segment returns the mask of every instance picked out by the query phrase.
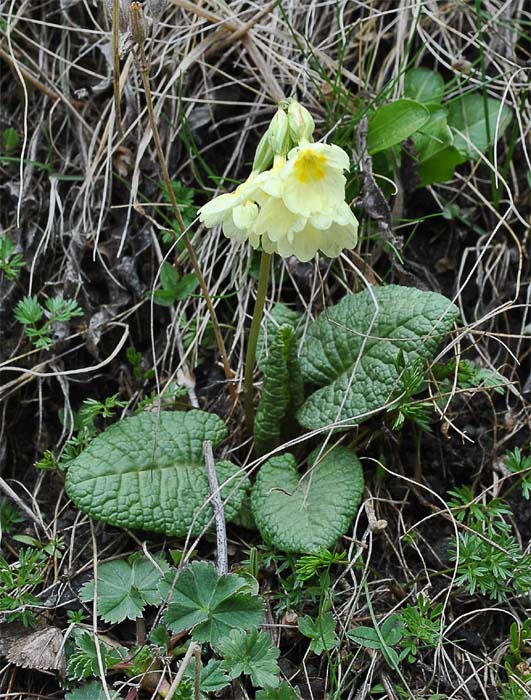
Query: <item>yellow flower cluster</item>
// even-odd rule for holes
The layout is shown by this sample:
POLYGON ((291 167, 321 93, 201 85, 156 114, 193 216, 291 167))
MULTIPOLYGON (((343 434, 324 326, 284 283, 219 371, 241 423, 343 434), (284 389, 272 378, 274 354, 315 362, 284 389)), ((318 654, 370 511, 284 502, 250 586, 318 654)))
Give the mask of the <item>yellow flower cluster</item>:
POLYGON ((210 228, 222 224, 224 235, 240 242, 248 241, 256 249, 260 244, 264 251, 286 257, 293 255, 303 262, 311 260, 319 250, 329 257, 336 257, 345 249, 352 249, 357 243, 358 222, 345 200, 346 179, 343 172, 349 169, 349 157, 339 146, 310 142, 313 121, 305 109, 296 103, 290 103, 290 111, 300 119, 289 120, 290 112, 284 120, 277 117, 284 112, 279 108, 274 130, 269 129, 268 138, 276 153, 271 167, 261 172, 254 170, 246 181, 237 187, 233 193, 219 195, 199 210, 200 221, 210 228), (294 135, 298 144, 286 153, 282 152, 287 144, 293 143, 294 135))

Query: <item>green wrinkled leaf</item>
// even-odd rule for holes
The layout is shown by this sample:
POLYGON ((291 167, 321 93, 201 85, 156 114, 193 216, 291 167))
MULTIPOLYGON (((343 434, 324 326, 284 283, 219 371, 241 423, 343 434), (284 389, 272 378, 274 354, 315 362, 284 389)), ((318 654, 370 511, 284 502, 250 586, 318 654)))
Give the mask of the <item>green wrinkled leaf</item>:
POLYGON ((297 338, 294 329, 288 325, 282 325, 276 332, 270 346, 268 357, 263 366, 264 375, 263 386, 254 424, 255 448, 258 455, 264 454, 272 450, 292 435, 290 429, 294 424, 293 417, 303 402, 303 388, 302 377, 297 355, 297 338))
POLYGON ((253 686, 263 688, 276 688, 279 683, 279 669, 277 661, 279 654, 279 649, 273 645, 271 638, 267 633, 254 629, 249 632, 245 632, 241 630, 232 630, 228 635, 218 641, 217 650, 223 657, 222 666, 233 680, 243 674, 248 675, 251 679, 253 686))
POLYGON ((406 365, 410 366, 418 359, 425 361, 430 359, 441 342, 451 329, 459 314, 458 309, 442 295, 401 286, 391 285, 380 288, 376 287, 345 297, 336 305, 326 310, 309 326, 299 359, 304 379, 308 384, 319 388, 309 396, 297 414, 298 421, 307 429, 317 429, 344 420, 343 427, 359 424, 386 406, 403 391, 402 373, 397 366, 398 355, 402 351, 406 365), (370 292, 375 296, 378 306, 377 311, 370 292))
MULTIPOLYGON (((116 526, 141 529, 183 537, 189 533, 200 534, 212 518, 212 511, 207 502, 210 494, 203 453, 203 440, 210 440, 214 448, 226 437, 227 432, 222 420, 215 415, 196 410, 185 412, 142 413, 114 424, 94 439, 83 452, 69 463, 66 478, 66 489, 69 496, 79 508, 93 517, 116 526)), ((225 517, 230 522, 237 516, 246 493, 246 481, 241 477, 239 468, 226 460, 216 464, 219 483, 228 482, 221 492, 225 505, 225 517)))
MULTIPOLYGON (((170 568, 163 557, 154 557, 162 572, 157 569, 148 558, 134 555, 127 561, 122 559, 103 563, 98 566, 97 607, 98 615, 108 623, 118 623, 126 619, 134 620, 141 617, 146 605, 157 605, 164 599, 159 589, 160 579, 170 568)), ((82 586, 79 597, 82 602, 91 602, 94 598, 94 580, 82 586)))
POLYGON ((454 133, 454 146, 467 158, 475 162, 479 157, 478 152, 485 153, 489 145, 493 143, 496 137, 501 138, 512 119, 512 110, 497 100, 489 97, 485 99, 480 93, 469 93, 453 101, 449 105, 448 123, 454 133))
POLYGON ((299 341, 304 333, 304 317, 301 312, 291 309, 284 304, 279 302, 272 308, 271 312, 267 314, 261 326, 257 343, 256 358, 257 356, 257 364, 262 372, 264 370, 265 362, 269 354, 271 346, 274 341, 278 329, 282 326, 287 325, 293 328, 299 341))
POLYGON ((409 70, 405 75, 404 84, 404 97, 423 103, 440 103, 444 95, 444 80, 438 72, 422 67, 409 70))
POLYGON ((194 562, 181 571, 174 586, 172 574, 166 575, 166 583, 171 589, 171 595, 168 606, 163 618, 166 625, 175 633, 191 628, 193 639, 200 642, 208 641, 212 646, 216 647, 220 639, 234 629, 247 629, 259 626, 263 617, 263 602, 260 597, 248 592, 249 583, 246 579, 235 574, 227 574, 219 576, 214 566, 205 562, 194 562))
POLYGON ((370 155, 375 154, 402 142, 424 126, 430 118, 429 110, 422 103, 409 99, 400 99, 380 107, 369 120, 367 139, 367 148, 370 155))
POLYGON ((320 615, 314 620, 308 615, 299 618, 298 623, 298 629, 304 636, 311 639, 310 650, 315 654, 320 655, 325 651, 330 651, 337 645, 337 638, 335 632, 335 621, 331 612, 327 612, 320 615))
POLYGON ((331 547, 339 537, 347 531, 360 503, 364 485, 362 468, 354 452, 346 448, 336 446, 318 464, 313 465, 319 454, 318 448, 311 454, 308 461, 310 468, 303 478, 298 470, 295 458, 290 453, 273 457, 261 467, 252 490, 251 500, 253 515, 263 537, 281 550, 287 552, 317 553, 324 548, 331 547))

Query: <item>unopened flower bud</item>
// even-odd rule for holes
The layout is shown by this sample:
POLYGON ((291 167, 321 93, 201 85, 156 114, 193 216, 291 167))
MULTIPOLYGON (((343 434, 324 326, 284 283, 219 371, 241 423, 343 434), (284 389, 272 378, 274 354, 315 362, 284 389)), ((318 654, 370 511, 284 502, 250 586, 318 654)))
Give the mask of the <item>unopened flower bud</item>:
POLYGON ((287 115, 283 108, 279 108, 276 113, 271 122, 267 133, 270 145, 275 155, 285 155, 289 149, 290 141, 288 121, 287 115))
POLYGON ((256 149, 253 165, 253 171, 257 173, 261 173, 269 168, 273 160, 274 154, 269 141, 269 132, 266 132, 262 137, 256 149))
POLYGON ((312 117, 308 110, 295 100, 289 103, 287 116, 290 136, 297 145, 302 141, 311 141, 315 125, 312 117))

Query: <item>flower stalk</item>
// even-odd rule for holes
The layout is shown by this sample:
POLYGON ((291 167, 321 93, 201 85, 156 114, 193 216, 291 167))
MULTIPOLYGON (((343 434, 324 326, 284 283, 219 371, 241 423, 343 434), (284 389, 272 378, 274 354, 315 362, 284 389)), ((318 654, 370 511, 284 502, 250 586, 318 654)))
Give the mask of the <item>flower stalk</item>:
POLYGON ((249 434, 252 434, 255 413, 254 409, 253 382, 254 369, 256 358, 256 352, 258 337, 266 299, 272 256, 264 251, 262 251, 260 265, 257 293, 253 312, 251 325, 249 333, 248 340, 245 364, 244 385, 244 404, 246 423, 249 434))
POLYGON ((278 109, 257 148, 251 173, 233 192, 220 194, 199 209, 200 221, 209 229, 220 225, 226 237, 240 243, 249 243, 253 248, 262 250, 259 281, 248 341, 244 374, 244 404, 247 427, 251 434, 254 422, 253 379, 257 341, 265 302, 272 254, 276 253, 285 259, 294 256, 304 263, 312 260, 319 251, 331 258, 339 256, 343 250, 353 249, 357 243, 358 222, 346 199, 346 174, 350 167, 350 158, 343 149, 335 145, 313 142, 314 121, 307 109, 294 100, 280 102, 278 109))

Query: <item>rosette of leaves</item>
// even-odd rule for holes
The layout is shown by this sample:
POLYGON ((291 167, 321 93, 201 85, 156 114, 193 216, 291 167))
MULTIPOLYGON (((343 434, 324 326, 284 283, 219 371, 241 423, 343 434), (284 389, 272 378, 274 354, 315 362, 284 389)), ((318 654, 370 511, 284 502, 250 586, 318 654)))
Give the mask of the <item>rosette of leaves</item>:
POLYGON ((316 553, 334 544, 337 539, 347 531, 360 503, 364 485, 362 468, 354 452, 344 447, 337 447, 321 455, 319 448, 311 454, 308 461, 309 467, 304 475, 298 471, 295 457, 290 454, 276 456, 268 460, 260 470, 252 490, 251 500, 254 519, 264 539, 285 552, 299 552, 316 553))
POLYGON ((298 423, 311 430, 338 423, 338 428, 359 424, 392 403, 405 391, 404 374, 397 359, 402 354, 404 370, 418 361, 427 362, 432 358, 438 346, 452 328, 459 314, 457 307, 441 294, 400 286, 390 285, 385 287, 373 288, 345 297, 336 305, 324 311, 308 328, 299 358, 302 374, 310 394, 297 413, 298 423))
MULTIPOLYGON (((95 438, 84 451, 69 464, 66 479, 66 489, 69 496, 80 509, 97 519, 125 528, 136 528, 178 536, 201 533, 212 519, 212 511, 208 501, 210 494, 203 453, 204 440, 210 440, 214 448, 226 437, 227 431, 220 417, 198 410, 186 412, 143 413, 120 421, 95 438)), ((216 466, 219 483, 225 485, 220 491, 225 504, 225 517, 229 522, 237 516, 246 493, 246 479, 241 476, 239 468, 228 461, 219 461, 216 466)))

